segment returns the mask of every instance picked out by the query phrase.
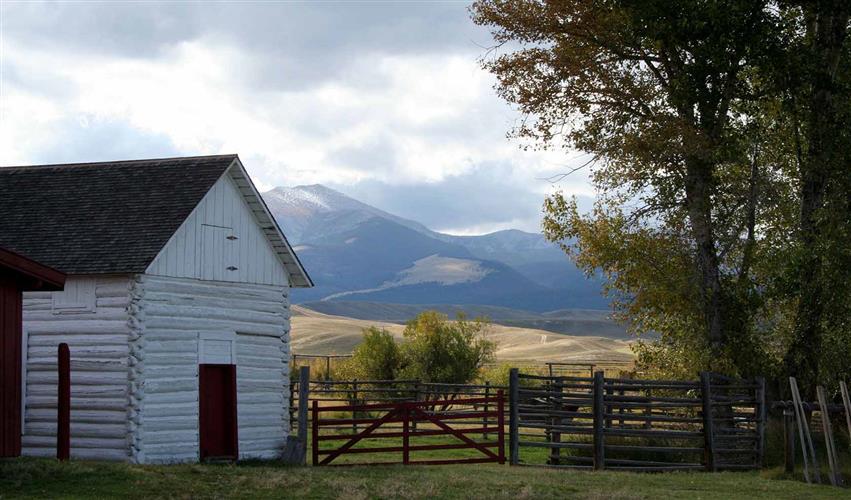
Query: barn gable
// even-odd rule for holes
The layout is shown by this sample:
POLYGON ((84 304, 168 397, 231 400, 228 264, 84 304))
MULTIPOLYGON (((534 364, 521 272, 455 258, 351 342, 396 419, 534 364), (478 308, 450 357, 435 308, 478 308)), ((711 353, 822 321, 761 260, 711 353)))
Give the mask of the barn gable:
POLYGON ((236 191, 240 193, 257 226, 286 270, 290 287, 311 287, 312 282, 250 180, 237 155, 210 156, 0 168, 0 234, 0 245, 34 259, 69 275, 130 274, 145 272, 178 230, 224 176, 229 175, 236 191))
POLYGON ((146 274, 206 280, 289 286, 288 272, 237 186, 229 170, 216 182, 175 233, 146 270, 146 274))

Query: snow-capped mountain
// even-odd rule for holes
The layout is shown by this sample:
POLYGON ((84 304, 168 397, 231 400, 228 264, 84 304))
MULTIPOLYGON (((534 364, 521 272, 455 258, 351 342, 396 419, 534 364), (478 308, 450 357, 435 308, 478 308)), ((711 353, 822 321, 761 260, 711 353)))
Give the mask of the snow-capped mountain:
POLYGON ((472 304, 493 305, 540 311, 567 308, 603 309, 607 305, 600 295, 600 281, 586 279, 556 246, 546 241, 541 235, 515 230, 507 230, 479 236, 457 236, 438 233, 417 222, 396 216, 321 185, 279 187, 263 194, 264 199, 316 283, 315 289, 293 291, 294 302, 322 300, 368 301, 410 304, 472 304))

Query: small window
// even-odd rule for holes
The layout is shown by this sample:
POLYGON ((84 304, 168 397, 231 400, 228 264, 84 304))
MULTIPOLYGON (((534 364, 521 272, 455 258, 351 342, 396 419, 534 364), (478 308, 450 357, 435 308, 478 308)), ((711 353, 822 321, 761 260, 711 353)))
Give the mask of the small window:
POLYGON ((235 348, 235 332, 199 332, 198 360, 199 364, 235 364, 236 357, 235 348))
POLYGON ((94 278, 79 278, 69 280, 65 283, 64 290, 52 293, 53 303, 53 314, 78 313, 86 313, 95 311, 96 303, 96 293, 95 295, 96 281, 94 278))

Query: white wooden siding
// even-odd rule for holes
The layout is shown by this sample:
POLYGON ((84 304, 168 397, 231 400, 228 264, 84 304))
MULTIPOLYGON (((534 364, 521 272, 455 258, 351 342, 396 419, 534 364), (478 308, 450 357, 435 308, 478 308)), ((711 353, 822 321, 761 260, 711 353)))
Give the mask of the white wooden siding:
POLYGON ((60 314, 54 310, 53 294, 62 292, 28 292, 24 294, 23 317, 27 333, 24 411, 25 417, 22 451, 24 455, 55 456, 56 450, 57 353, 59 343, 69 343, 71 358, 71 456, 76 458, 128 460, 127 405, 129 336, 128 311, 130 276, 70 276, 65 285, 71 290, 86 290, 91 282, 94 295, 94 311, 60 314))
POLYGON ((144 380, 138 419, 133 438, 137 462, 163 463, 199 460, 198 400, 198 372, 199 338, 236 335, 239 452, 241 458, 273 458, 280 454, 289 429, 287 406, 288 402, 289 314, 287 287, 253 284, 204 281, 146 274, 137 277, 139 302, 138 316, 144 318, 139 344, 143 359, 133 375, 144 380))
POLYGON ((148 274, 209 280, 288 286, 286 269, 275 252, 229 174, 225 174, 210 190, 165 246, 147 270, 148 274))

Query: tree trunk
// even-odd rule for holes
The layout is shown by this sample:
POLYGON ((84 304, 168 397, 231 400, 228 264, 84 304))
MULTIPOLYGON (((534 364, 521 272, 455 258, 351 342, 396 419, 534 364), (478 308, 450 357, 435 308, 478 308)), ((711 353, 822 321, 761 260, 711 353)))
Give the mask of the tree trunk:
POLYGON ((842 151, 838 139, 840 134, 841 120, 835 97, 835 74, 848 29, 849 8, 843 1, 818 3, 807 15, 811 21, 808 25, 809 52, 812 56, 813 67, 808 76, 808 114, 806 120, 807 150, 801 166, 801 198, 799 239, 802 256, 798 277, 800 294, 793 341, 786 358, 788 373, 797 378, 805 393, 811 396, 819 378, 819 359, 823 334, 822 327, 825 293, 822 272, 824 260, 819 247, 822 242, 822 218, 828 215, 823 213, 826 186, 831 175, 842 175, 842 163, 846 153, 842 151))
POLYGON ((692 232, 696 245, 696 259, 707 338, 711 347, 714 359, 719 359, 725 342, 724 309, 718 257, 713 230, 711 193, 712 187, 712 164, 701 159, 692 157, 686 159, 687 176, 686 181, 686 201, 692 232))

